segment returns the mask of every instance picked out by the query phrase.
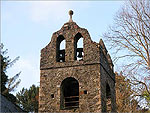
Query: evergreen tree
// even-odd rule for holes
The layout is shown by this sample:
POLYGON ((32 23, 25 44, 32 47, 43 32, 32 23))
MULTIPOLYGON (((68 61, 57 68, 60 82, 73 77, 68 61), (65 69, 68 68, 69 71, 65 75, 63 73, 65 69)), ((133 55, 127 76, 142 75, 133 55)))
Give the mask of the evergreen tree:
POLYGON ((8 82, 8 77, 5 73, 6 67, 7 67, 6 58, 1 55, 3 54, 0 55, 1 61, 1 92, 2 92, 6 90, 6 85, 5 87, 7 80, 8 82))
POLYGON ((20 72, 13 77, 12 78, 8 78, 7 71, 7 69, 13 65, 19 58, 20 57, 15 58, 12 62, 10 58, 9 60, 9 56, 5 56, 6 53, 7 55, 7 50, 3 50, 3 46, 4 48, 3 44, 0 44, 0 48, 1 52, 0 51, 1 66, 1 83, 0 81, 1 85, 1 94, 2 94, 9 100, 14 103, 16 102, 16 98, 13 94, 9 93, 12 92, 19 84, 21 80, 20 79, 17 81, 16 81, 19 76, 20 72), (7 84, 7 88, 6 86, 7 84))
POLYGON ((38 101, 39 95, 39 89, 38 85, 37 87, 34 85, 32 85, 29 89, 29 90, 24 88, 19 92, 16 94, 17 102, 18 105, 24 110, 28 112, 38 112, 38 107, 39 99, 38 101))

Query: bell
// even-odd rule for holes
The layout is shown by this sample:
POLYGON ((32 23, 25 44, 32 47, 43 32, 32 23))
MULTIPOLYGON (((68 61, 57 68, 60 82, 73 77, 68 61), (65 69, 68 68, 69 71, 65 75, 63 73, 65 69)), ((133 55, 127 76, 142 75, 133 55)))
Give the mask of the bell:
POLYGON ((59 60, 64 62, 65 60, 65 50, 59 50, 59 60))
POLYGON ((82 52, 83 51, 79 51, 79 53, 77 57, 80 58, 82 58, 83 57, 82 52))

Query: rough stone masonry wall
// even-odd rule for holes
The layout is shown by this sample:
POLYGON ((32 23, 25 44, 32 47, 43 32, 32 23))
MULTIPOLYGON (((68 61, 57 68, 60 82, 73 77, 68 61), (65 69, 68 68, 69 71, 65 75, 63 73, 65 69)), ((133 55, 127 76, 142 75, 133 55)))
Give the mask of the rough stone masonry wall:
MULTIPOLYGON (((112 65, 110 61, 108 61, 104 62, 103 59, 109 57, 109 56, 104 53, 105 51, 100 47, 103 47, 102 43, 99 44, 92 41, 89 34, 87 30, 83 28, 81 28, 74 22, 71 22, 64 24, 62 28, 58 31, 54 33, 51 39, 51 41, 46 47, 42 49, 41 54, 40 68, 41 72, 40 81, 40 85, 39 106, 39 111, 42 112, 72 112, 75 110, 60 110, 60 85, 63 80, 67 77, 74 77, 79 83, 79 109, 76 109, 76 112, 99 112, 105 108, 105 87, 106 81, 109 81, 111 89, 112 89, 112 96, 115 95, 114 90, 114 81, 112 81, 106 70, 109 69, 111 70, 113 68, 110 68, 112 65), (59 35, 63 35, 66 41, 66 55, 65 53, 66 61, 64 62, 56 62, 56 44, 57 38, 59 35), (83 61, 74 61, 74 38, 77 33, 81 33, 83 37, 83 50, 84 52, 83 61), (87 90, 88 94, 83 94, 83 90, 87 90), (51 94, 54 94, 54 98, 51 98, 51 94), (102 69, 102 64, 106 69, 105 71, 103 67, 102 69), (104 103, 103 107, 100 106, 104 103)), ((115 96, 114 96, 112 100, 113 100, 114 103, 115 96)))
POLYGON ((102 104, 101 108, 102 112, 106 112, 107 111, 106 98, 106 84, 108 84, 110 88, 111 98, 111 110, 112 112, 116 112, 116 100, 115 85, 115 75, 113 71, 113 66, 110 56, 107 52, 107 51, 103 42, 101 40, 100 45, 100 75, 101 91, 101 106, 102 104))
MULTIPOLYGON (((41 82, 40 91, 40 103, 43 103, 38 107, 40 107, 40 111, 45 112, 68 112, 68 109, 67 111, 63 110, 60 110, 60 87, 62 80, 63 80, 68 77, 74 77, 79 83, 79 109, 76 110, 77 113, 77 111, 81 112, 85 112, 90 111, 88 112, 100 111, 100 72, 99 74, 100 69, 99 65, 84 65, 82 66, 68 67, 45 70, 42 70, 41 73, 40 84, 41 82), (51 98, 50 94, 54 94, 54 98, 51 98), (87 94, 82 93, 84 92, 82 91, 87 90, 87 94)), ((72 112, 75 110, 69 110, 72 112)))
POLYGON ((62 28, 58 31, 54 33, 53 34, 51 40, 51 41, 46 47, 41 50, 41 54, 40 69, 47 68, 56 67, 60 67, 74 65, 78 65, 78 62, 74 62, 74 38, 77 33, 81 33, 81 34, 83 37, 83 47, 84 55, 83 57, 84 63, 98 63, 100 58, 98 57, 100 57, 98 53, 99 53, 99 49, 98 44, 92 41, 89 34, 87 30, 83 28, 80 28, 75 22, 72 22, 64 24, 62 28), (61 35, 63 35, 65 39, 66 43, 66 52, 65 56, 66 58, 66 62, 62 63, 58 62, 56 62, 56 47, 57 37, 61 35))

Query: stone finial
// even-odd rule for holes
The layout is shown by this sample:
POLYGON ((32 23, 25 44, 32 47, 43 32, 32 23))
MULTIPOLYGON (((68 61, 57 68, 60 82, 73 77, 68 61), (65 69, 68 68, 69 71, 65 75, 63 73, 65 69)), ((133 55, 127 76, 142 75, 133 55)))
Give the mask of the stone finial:
POLYGON ((73 22, 72 18, 73 12, 71 9, 69 12, 70 17, 69 22, 73 22))

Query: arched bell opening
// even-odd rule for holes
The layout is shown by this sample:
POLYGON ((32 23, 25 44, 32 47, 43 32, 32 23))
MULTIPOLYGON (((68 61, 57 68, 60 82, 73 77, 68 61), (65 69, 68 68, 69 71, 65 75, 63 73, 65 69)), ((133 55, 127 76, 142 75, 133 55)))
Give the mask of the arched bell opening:
POLYGON ((107 112, 111 112, 111 90, 109 84, 107 82, 106 87, 106 100, 107 112))
POLYGON ((65 38, 61 35, 59 36, 58 36, 56 44, 56 61, 59 62, 65 62, 65 38))
POLYGON ((74 56, 74 60, 83 60, 83 54, 84 56, 83 49, 83 38, 81 34, 82 33, 78 33, 75 35, 74 42, 74 52, 75 50, 74 56))
POLYGON ((74 109, 79 108, 79 84, 78 82, 75 78, 71 77, 67 77, 69 78, 64 79, 61 84, 60 91, 60 108, 63 109, 74 109))

